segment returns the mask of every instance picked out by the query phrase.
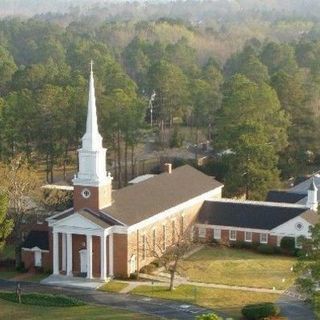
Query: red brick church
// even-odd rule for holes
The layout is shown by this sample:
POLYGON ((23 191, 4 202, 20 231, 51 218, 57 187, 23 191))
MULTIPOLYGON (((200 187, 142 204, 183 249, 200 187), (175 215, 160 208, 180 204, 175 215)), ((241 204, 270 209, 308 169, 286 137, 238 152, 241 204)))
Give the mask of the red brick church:
MULTIPOLYGON (((184 232, 189 228, 193 230, 196 237, 203 240, 252 241, 277 245, 280 238, 286 235, 296 236, 301 234, 308 235, 308 228, 316 222, 316 213, 305 204, 291 204, 287 203, 236 201, 229 199, 221 199, 223 185, 212 177, 206 175, 188 165, 172 170, 171 165, 167 165, 166 172, 136 184, 117 190, 112 190, 112 178, 106 167, 106 152, 98 128, 93 74, 91 69, 86 131, 82 139, 82 148, 78 150, 79 156, 79 171, 73 180, 74 190, 74 200, 73 207, 47 219, 48 231, 31 231, 27 237, 23 247, 23 258, 26 268, 37 266, 52 270, 54 275, 69 276, 84 276, 89 279, 96 278, 103 280, 113 277, 127 277, 153 260, 147 253, 147 240, 154 246, 160 243, 165 248, 175 243, 175 234, 184 232)), ((317 190, 310 190, 310 196, 314 197, 317 190)), ((313 205, 318 201, 316 196, 313 205)))

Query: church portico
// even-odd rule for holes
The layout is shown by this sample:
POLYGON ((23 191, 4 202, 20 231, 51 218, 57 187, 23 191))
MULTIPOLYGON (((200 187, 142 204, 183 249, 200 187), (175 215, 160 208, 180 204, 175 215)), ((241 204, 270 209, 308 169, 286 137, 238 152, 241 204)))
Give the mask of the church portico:
POLYGON ((98 278, 103 281, 113 276, 113 236, 110 230, 96 226, 96 229, 87 227, 92 223, 91 221, 81 222, 81 220, 86 220, 76 213, 71 216, 61 220, 52 225, 53 243, 52 242, 53 254, 53 275, 80 276, 90 279, 98 278), (86 227, 81 228, 75 225, 81 224, 86 227))

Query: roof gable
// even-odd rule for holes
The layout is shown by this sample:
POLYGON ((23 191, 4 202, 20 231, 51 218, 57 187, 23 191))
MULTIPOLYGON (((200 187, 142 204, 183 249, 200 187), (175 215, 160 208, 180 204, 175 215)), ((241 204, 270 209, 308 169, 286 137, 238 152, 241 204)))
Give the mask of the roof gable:
POLYGON ((86 229, 99 230, 104 229, 101 225, 97 224, 100 222, 96 221, 93 221, 86 216, 82 210, 78 212, 72 213, 72 214, 59 220, 58 219, 54 226, 60 226, 74 228, 86 229))

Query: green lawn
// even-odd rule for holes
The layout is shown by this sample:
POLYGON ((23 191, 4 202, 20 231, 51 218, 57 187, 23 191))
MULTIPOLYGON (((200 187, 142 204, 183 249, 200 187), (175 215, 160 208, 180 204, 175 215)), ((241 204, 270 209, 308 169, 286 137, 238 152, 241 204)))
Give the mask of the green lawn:
POLYGON ((18 274, 20 273, 16 271, 5 271, 7 270, 1 271, 0 269, 0 279, 10 279, 14 277, 18 274))
POLYGON ((178 300, 187 303, 192 303, 211 308, 216 311, 220 311, 234 317, 239 317, 241 309, 246 304, 262 302, 275 302, 280 295, 274 294, 270 294, 232 290, 218 289, 198 287, 187 285, 181 285, 171 292, 169 291, 167 287, 153 286, 143 286, 136 287, 131 293, 136 294, 166 299, 178 300))
POLYGON ((180 263, 178 272, 192 281, 221 284, 267 288, 285 289, 293 284, 296 275, 290 269, 296 262, 296 258, 274 255, 264 255, 247 250, 241 249, 233 249, 221 247, 205 247, 180 263))
POLYGON ((123 289, 129 285, 126 283, 119 282, 115 281, 111 281, 107 283, 98 289, 101 291, 112 292, 119 292, 123 289))
POLYGON ((108 320, 106 319, 115 320, 129 320, 133 319, 146 320, 150 320, 155 319, 155 317, 136 313, 133 313, 117 309, 92 305, 88 305, 84 306, 63 308, 53 307, 43 307, 27 305, 20 305, 16 303, 0 300, 0 318, 8 320, 18 319, 29 320, 54 320, 58 319, 69 320, 108 320))

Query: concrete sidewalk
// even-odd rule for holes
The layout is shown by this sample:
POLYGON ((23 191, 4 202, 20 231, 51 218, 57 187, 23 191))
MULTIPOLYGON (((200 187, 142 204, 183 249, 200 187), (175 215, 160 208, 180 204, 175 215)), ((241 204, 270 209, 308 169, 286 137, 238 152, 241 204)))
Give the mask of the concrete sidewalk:
MULTIPOLYGON (((182 278, 178 278, 174 281, 176 285, 180 285, 182 284, 195 286, 199 287, 212 288, 221 289, 236 290, 253 292, 266 293, 282 294, 286 291, 283 290, 279 290, 266 288, 259 288, 240 286, 235 286, 219 284, 207 283, 198 282, 190 281, 187 280, 182 278)), ((168 278, 163 276, 157 276, 144 274, 140 274, 140 277, 144 279, 150 280, 150 282, 140 282, 142 286, 143 285, 152 285, 152 281, 157 282, 156 285, 160 283, 169 283, 169 275, 168 278)))

